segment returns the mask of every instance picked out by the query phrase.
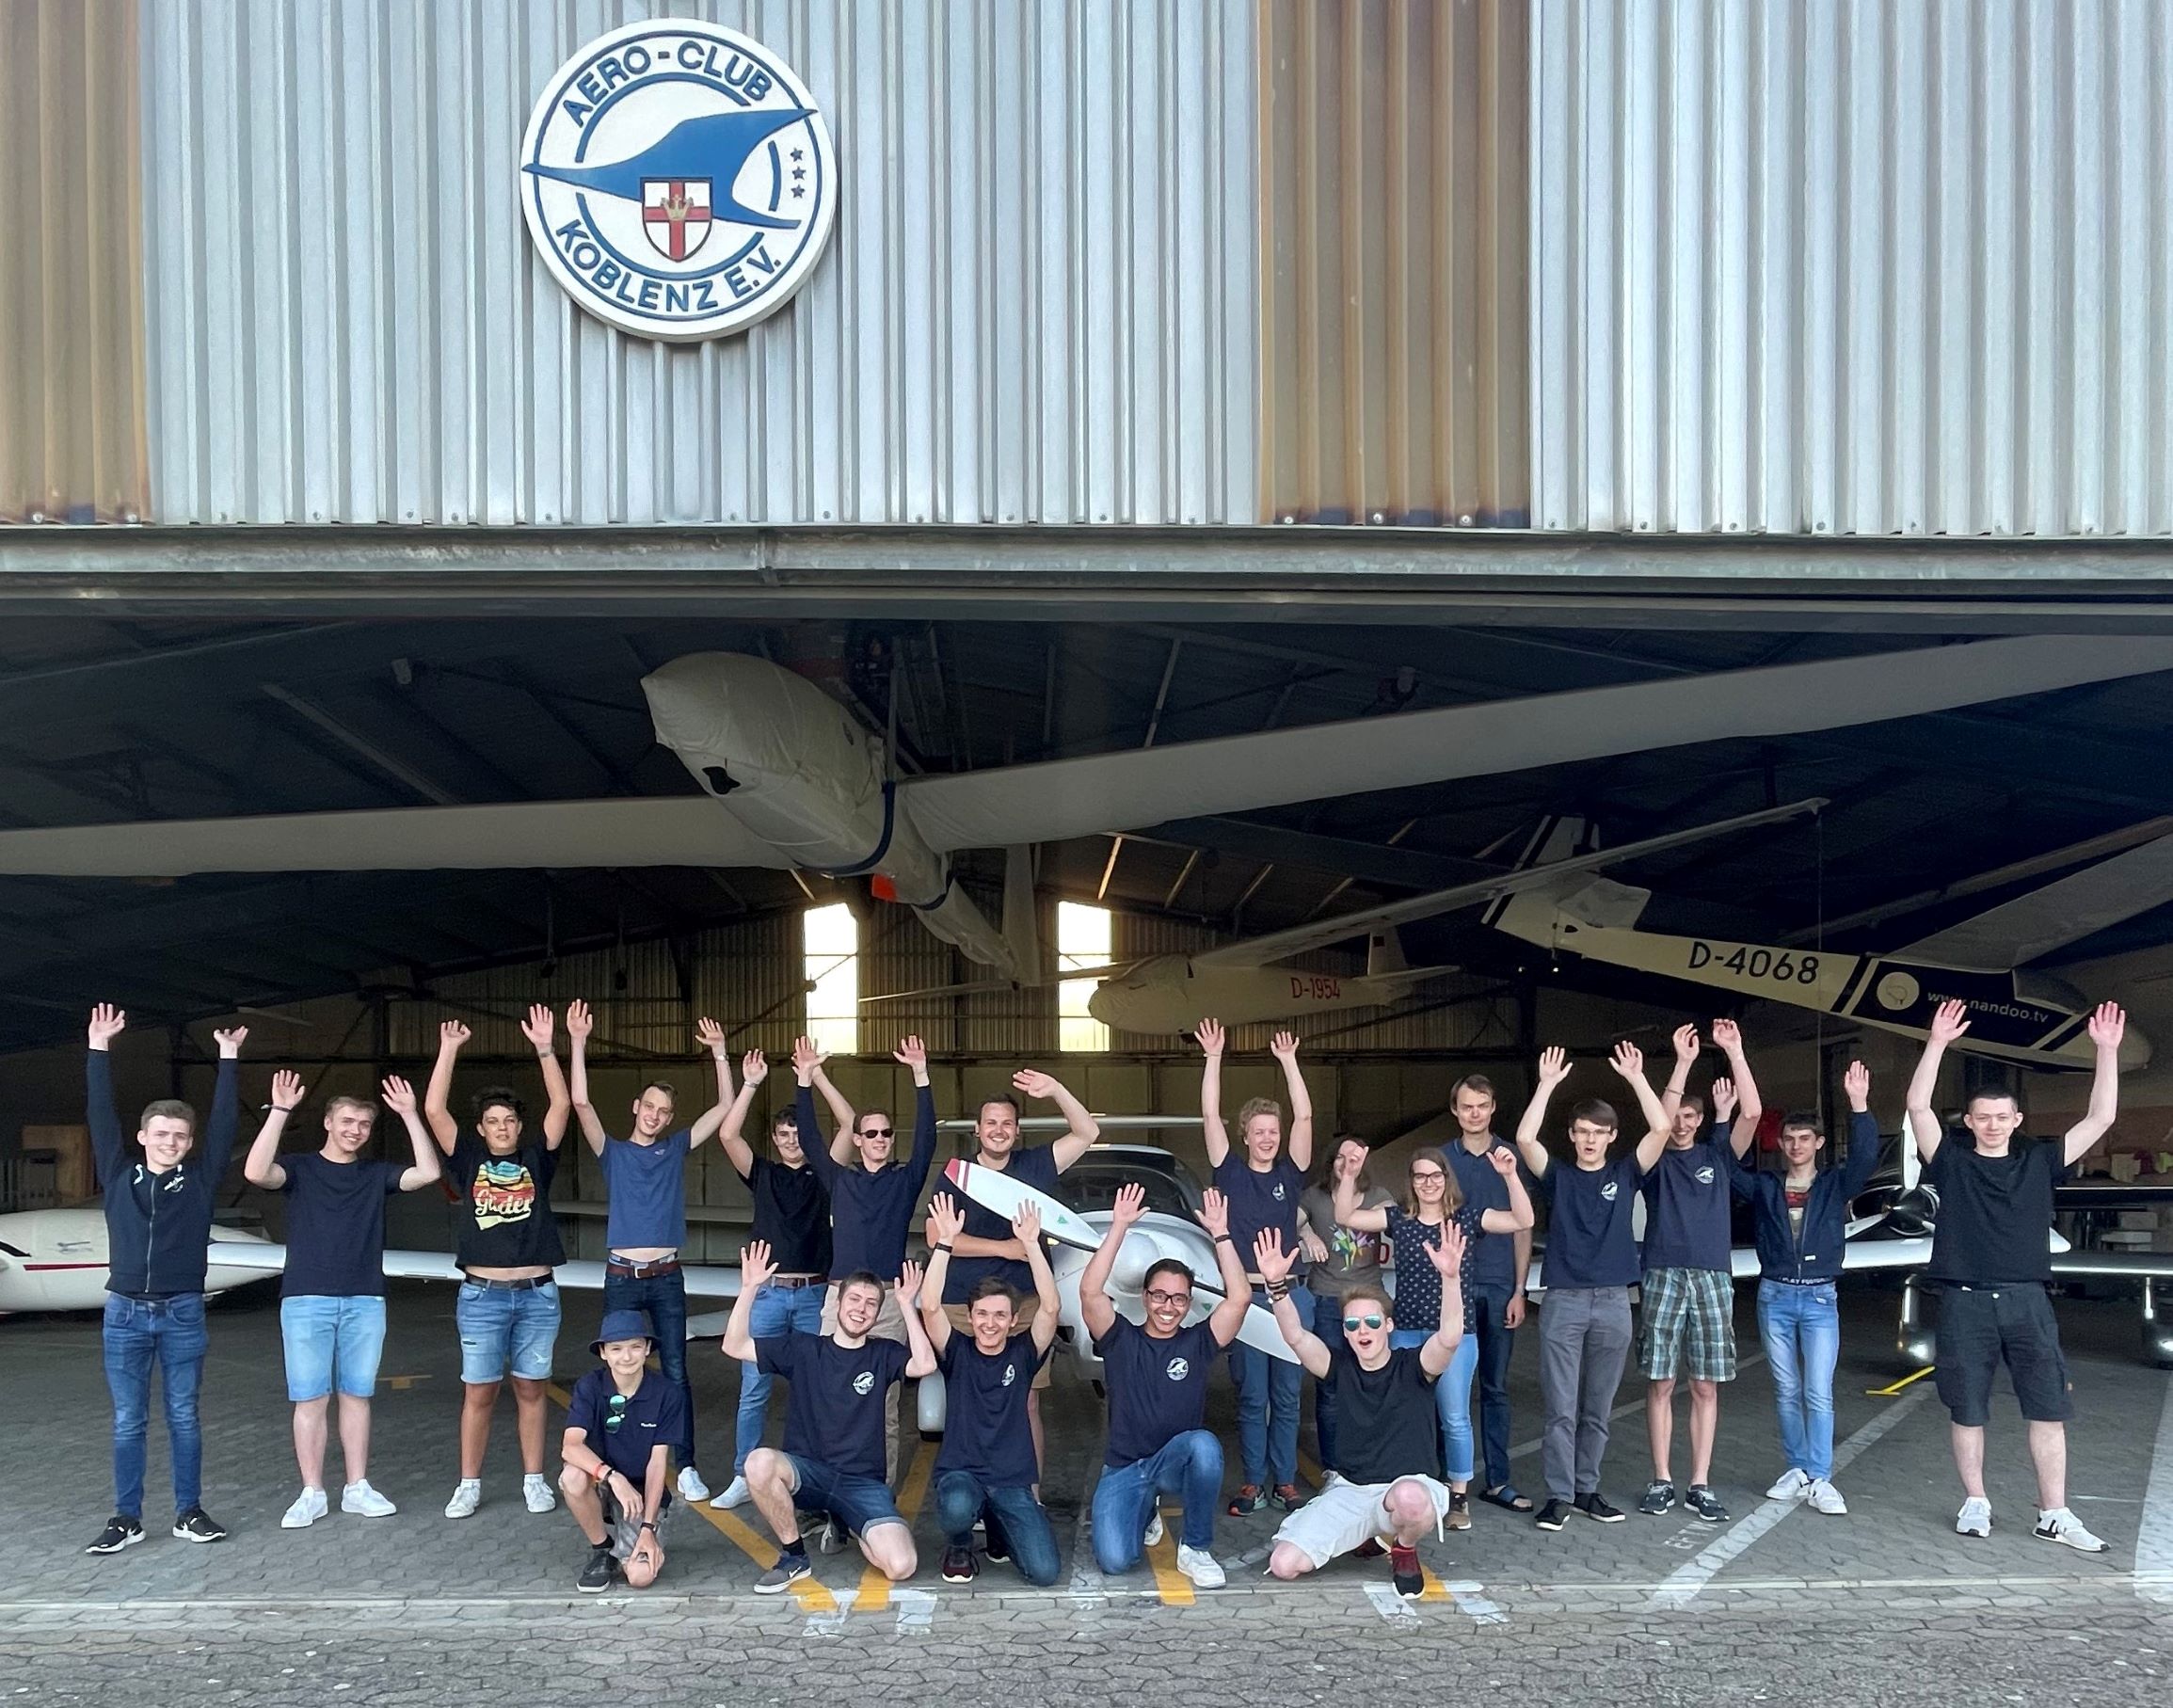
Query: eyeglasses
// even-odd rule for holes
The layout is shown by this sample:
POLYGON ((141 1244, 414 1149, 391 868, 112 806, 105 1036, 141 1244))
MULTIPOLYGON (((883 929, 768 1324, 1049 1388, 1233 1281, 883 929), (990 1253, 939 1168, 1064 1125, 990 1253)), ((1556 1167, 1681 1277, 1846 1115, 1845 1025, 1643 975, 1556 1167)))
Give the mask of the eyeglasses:
POLYGON ((1412 1170, 1410 1177, 1414 1181, 1439 1181, 1445 1178, 1443 1172, 1437 1169, 1412 1170))
POLYGON ((1186 1305, 1190 1303, 1192 1295, 1188 1291, 1183 1293, 1156 1289, 1146 1291, 1143 1296, 1149 1302, 1165 1305, 1186 1305))
POLYGON ((894 1128, 890 1126, 870 1126, 862 1129, 860 1136, 865 1138, 887 1137, 894 1137, 894 1128))
POLYGON ((1343 1320, 1343 1327, 1348 1332, 1357 1332, 1362 1329, 1377 1331, 1383 1326, 1384 1319, 1382 1315, 1369 1313, 1360 1317, 1346 1317, 1343 1320))
POLYGON ((609 1397, 604 1426, 607 1431, 615 1432, 624 1422, 630 1401, 628 1396, 614 1394, 609 1397))

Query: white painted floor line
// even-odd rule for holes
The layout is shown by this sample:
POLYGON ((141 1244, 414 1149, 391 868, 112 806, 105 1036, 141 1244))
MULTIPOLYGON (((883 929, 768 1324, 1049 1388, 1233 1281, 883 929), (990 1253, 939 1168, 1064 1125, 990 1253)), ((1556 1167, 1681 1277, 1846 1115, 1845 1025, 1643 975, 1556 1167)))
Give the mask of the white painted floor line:
MULTIPOLYGON (((1611 1424, 1643 1409, 1647 1402, 1643 1397, 1617 1407, 1609 1414, 1611 1424)), ((1543 1445, 1543 1437, 1536 1437, 1510 1448, 1511 1460, 1539 1452, 1543 1445)), ((1765 1362, 1765 1354, 1759 1350, 1738 1360, 1738 1376, 1765 1362)), ((1625 1367, 1624 1381, 1642 1380, 1641 1373, 1636 1369, 1634 1349, 1632 1363, 1625 1367)))
POLYGON ((1472 1581, 1445 1581, 1443 1587, 1460 1609, 1480 1624, 1508 1624, 1508 1615, 1483 1594, 1484 1586, 1472 1581))
POLYGON ((1097 1564, 1092 1544, 1092 1489, 1081 1497, 1075 1532, 1073 1557, 1075 1563, 1067 1592, 1081 1606, 1097 1604, 1107 1595, 1107 1582, 1097 1564))
POLYGON ((2173 1381, 2167 1383, 2138 1529, 2135 1562, 2139 1593, 2161 1604, 2173 1604, 2173 1381))
POLYGON ((1392 1627, 1401 1630, 1417 1630, 1423 1622, 1416 1609, 1398 1595, 1392 1586, 1376 1582, 1364 1585, 1365 1594, 1382 1619, 1392 1627))
MULTIPOLYGON (((1693 1602, 1718 1572, 1804 1504, 1798 1500, 1768 1500, 1734 1524, 1692 1559, 1671 1573, 1652 1595, 1650 1605, 1654 1609, 1680 1609, 1693 1602)), ((1908 1392, 1849 1436, 1835 1451, 1832 1469, 1837 1472, 1900 1423, 1904 1417, 1929 1396, 1926 1389, 1920 1385, 1908 1392)))
POLYGON ((895 1631, 900 1635, 925 1635, 932 1629, 936 1605, 936 1596, 930 1591, 900 1588, 892 1589, 892 1601, 896 1610, 895 1631))

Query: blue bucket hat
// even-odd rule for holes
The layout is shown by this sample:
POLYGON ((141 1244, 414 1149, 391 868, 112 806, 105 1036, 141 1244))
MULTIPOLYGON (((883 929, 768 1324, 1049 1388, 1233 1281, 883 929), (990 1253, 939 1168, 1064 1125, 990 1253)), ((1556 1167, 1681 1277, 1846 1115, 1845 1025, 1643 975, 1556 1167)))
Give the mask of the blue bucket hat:
POLYGON ((604 1346, 608 1343, 641 1338, 648 1341, 652 1350, 656 1348, 647 1313, 641 1310, 623 1309, 605 1314, 598 1336, 591 1344, 592 1353, 600 1357, 604 1346))

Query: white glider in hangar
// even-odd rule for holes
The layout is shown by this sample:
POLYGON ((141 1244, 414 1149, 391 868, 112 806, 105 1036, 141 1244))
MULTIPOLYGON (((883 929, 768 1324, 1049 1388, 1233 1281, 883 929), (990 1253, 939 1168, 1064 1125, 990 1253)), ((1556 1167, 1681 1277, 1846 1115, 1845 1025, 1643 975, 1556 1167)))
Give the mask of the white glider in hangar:
POLYGON ((1031 979, 1040 971, 1019 932, 998 929, 951 881, 953 854, 1150 828, 1174 819, 1226 814, 1718 740, 1825 730, 2173 669, 2173 641, 2148 637, 2053 635, 1998 639, 1513 698, 945 774, 894 778, 884 741, 818 685, 759 657, 732 653, 688 654, 642 679, 657 739, 679 756, 700 795, 504 803, 0 831, 0 874, 170 878, 206 872, 628 867, 764 868, 876 879, 878 892, 913 907, 935 934, 1003 979, 1031 979))

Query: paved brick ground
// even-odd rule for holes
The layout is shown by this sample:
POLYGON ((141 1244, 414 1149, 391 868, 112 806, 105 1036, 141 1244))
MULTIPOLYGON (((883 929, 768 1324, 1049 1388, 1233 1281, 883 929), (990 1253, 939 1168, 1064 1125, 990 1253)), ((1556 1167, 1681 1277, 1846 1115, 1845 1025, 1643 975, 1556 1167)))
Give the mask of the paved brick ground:
MULTIPOLYGON (((1850 1312, 1838 1427, 1856 1455, 1838 1477, 1855 1508, 1846 1520, 1765 1508, 1760 1493, 1776 1467, 1768 1383, 1755 1364, 1725 1397, 1718 1483, 1734 1516, 1725 1526, 1676 1515, 1547 1534, 1483 1507, 1471 1532, 1422 1549, 1440 1588, 1415 1606, 1383 1597, 1381 1566, 1348 1561, 1298 1587, 1257 1578, 1270 1516, 1217 1524, 1233 1587, 1195 1597, 1147 1572, 1104 1581, 1080 1542, 1079 1515, 1100 1452, 1099 1402, 1063 1372, 1051 1396, 1050 1501, 1071 1575, 1055 1592, 1031 1592, 998 1565, 970 1592, 941 1585, 931 1568, 938 1540, 922 1513, 923 1573, 909 1587, 863 1586, 855 1556, 817 1559, 828 1593, 765 1601, 748 1594, 762 1545, 754 1513, 738 1538, 692 1512, 674 1520, 665 1582, 648 1595, 570 1595, 582 1551, 564 1514, 532 1517, 520 1505, 508 1404, 474 1519, 445 1521, 458 1388, 450 1289, 411 1286, 395 1294, 372 1479, 404 1507, 391 1521, 330 1518, 298 1534, 276 1527, 295 1487, 273 1301, 260 1293, 216 1306, 207 1380, 207 1504, 235 1533, 227 1544, 195 1549, 163 1536, 164 1448, 153 1426, 152 1541, 112 1559, 78 1553, 107 1509, 107 1413, 91 1318, 0 1322, 0 1431, 40 1447, 0 1476, 0 1512, 23 1562, 0 1593, 0 1697, 29 1701, 320 1702, 788 1701, 839 1690, 864 1700, 1000 1701, 1169 1700, 1171 1668, 1185 1670, 1188 1704, 1338 1700, 1380 1686, 1509 1688, 1542 1700, 1921 1702, 2166 1701, 2173 1581, 2135 1567, 2144 1494, 2167 1398, 2167 1377, 2134 1360, 2133 1305, 2062 1305, 2082 1415, 2073 1431, 2076 1508, 2115 1547, 2093 1559, 2035 1541, 2019 1424, 1995 1417, 1992 1488, 2001 1525, 1988 1542, 1957 1540, 1943 1414, 1924 1382, 1893 1399, 1863 1393, 1888 1381, 1889 1302, 1867 1297, 1850 1312)), ((707 1471, 721 1481, 735 1372, 705 1347, 695 1365, 707 1471)), ((1643 1415, 1619 1420, 1606 1486, 1626 1508, 1646 1477, 1643 1415)), ((1537 1433, 1529 1336, 1514 1368, 1518 1444, 1537 1433)), ((562 1382, 580 1373, 592 1301, 579 1301, 559 1363, 562 1382)), ((1234 1439, 1224 1387, 1213 1420, 1234 1439)), ((1536 1453, 1516 1467, 1535 1490, 1536 1453)))

